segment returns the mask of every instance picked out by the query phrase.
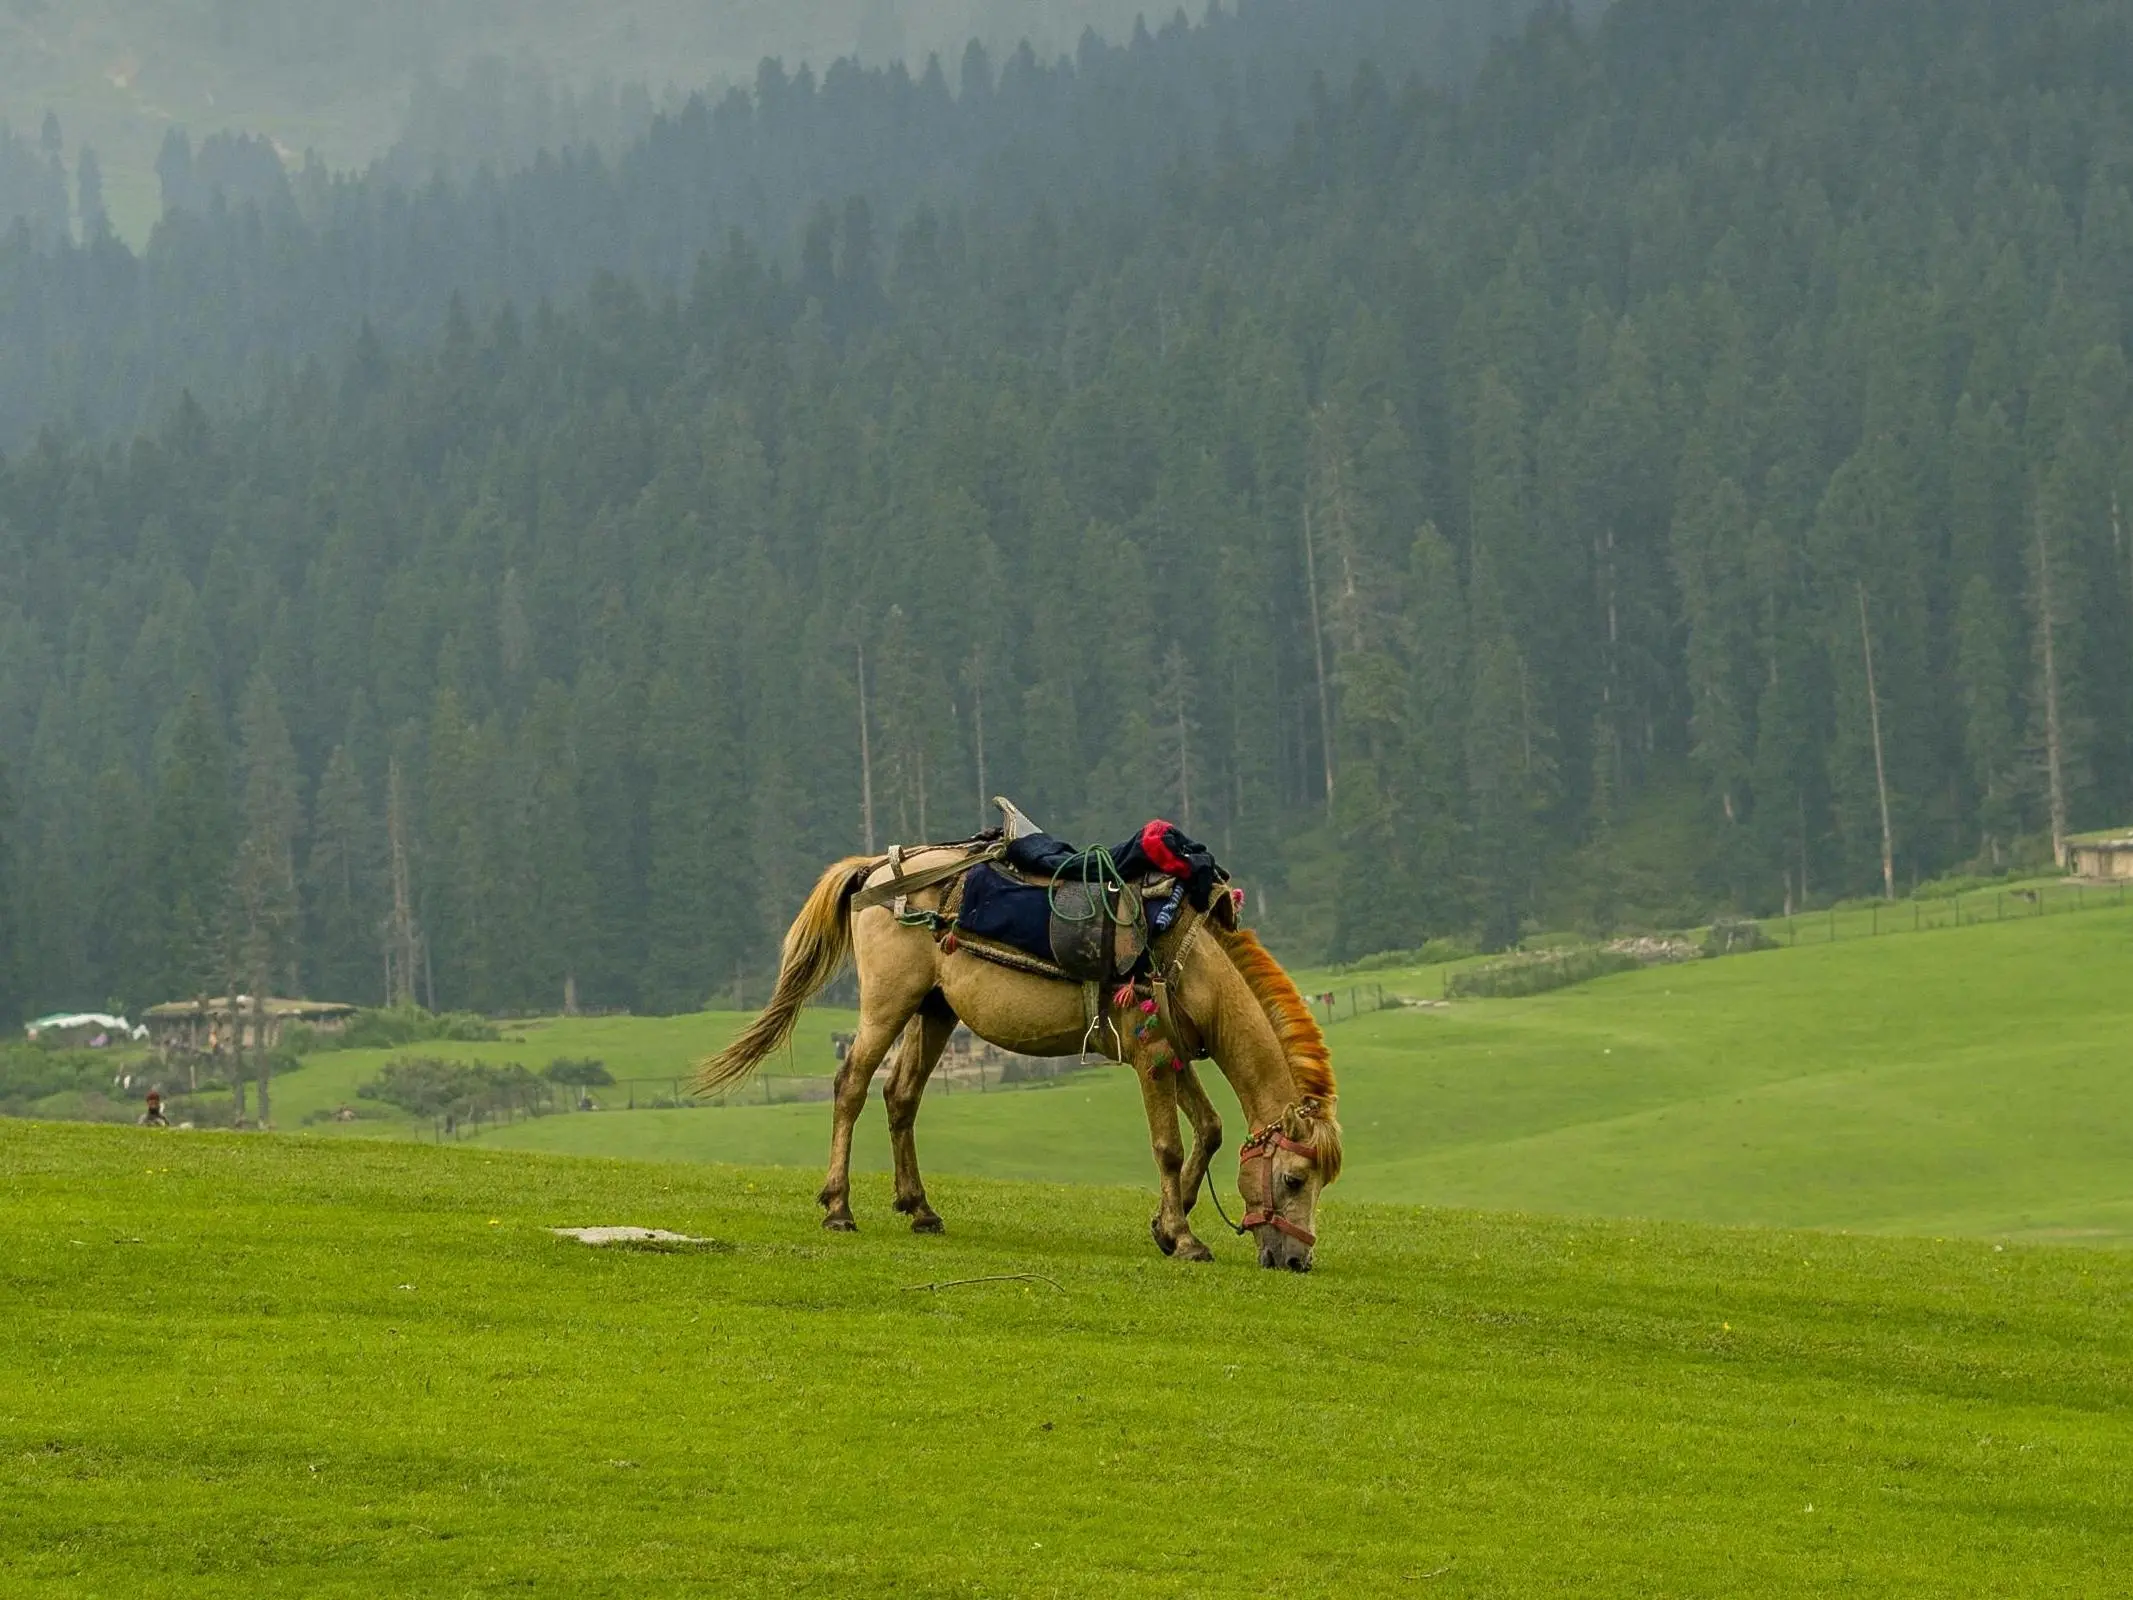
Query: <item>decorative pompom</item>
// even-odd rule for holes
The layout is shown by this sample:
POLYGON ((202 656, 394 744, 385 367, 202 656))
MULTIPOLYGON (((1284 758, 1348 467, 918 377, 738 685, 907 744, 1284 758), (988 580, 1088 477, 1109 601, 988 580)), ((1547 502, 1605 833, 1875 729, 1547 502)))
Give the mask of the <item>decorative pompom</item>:
POLYGON ((1152 998, 1143 1000, 1140 1004, 1140 1010, 1146 1015, 1153 1016, 1158 1009, 1156 1001, 1152 998))
POLYGON ((1119 987, 1112 996, 1112 1003, 1115 1009, 1123 1011, 1130 1007, 1134 998, 1134 989, 1132 984, 1128 983, 1119 987))

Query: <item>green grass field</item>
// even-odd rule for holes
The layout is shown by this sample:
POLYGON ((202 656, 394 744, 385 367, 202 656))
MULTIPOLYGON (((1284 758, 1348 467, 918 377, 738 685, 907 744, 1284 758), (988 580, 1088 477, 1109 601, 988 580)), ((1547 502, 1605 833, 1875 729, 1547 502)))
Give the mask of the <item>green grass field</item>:
MULTIPOLYGON (((1334 1201, 1312 1277, 1258 1272, 1233 1244, 1207 1269, 1162 1261, 1146 1243, 1143 1195, 939 1179, 951 1235, 927 1240, 887 1227, 835 1238, 815 1228, 810 1173, 528 1158, 487 1149, 15 1123, 0 1126, 0 1591, 43 1596, 898 1594, 922 1596, 2115 1594, 2133 1557, 2125 1418, 2133 1397, 2133 1256, 2056 1248, 1471 1215, 1334 1201), (551 1238, 549 1224, 658 1224, 720 1240, 715 1253, 603 1253, 551 1238), (1019 1271, 1054 1279, 917 1291, 911 1285, 1019 1271)), ((886 1210, 886 1183, 865 1179, 862 1215, 886 1210)))
MULTIPOLYGON (((2125 1243, 2133 1234, 2133 913, 2110 910, 1767 952, 1624 975, 1532 999, 1379 1012, 1332 1029, 1350 1155, 1341 1191, 1348 1199, 1710 1222, 2125 1243)), ((928 1173, 1148 1186, 1153 1182, 1137 1093, 1125 1072, 1101 1068, 1042 1090, 929 1097, 919 1128, 928 1173)), ((826 1151, 828 1108, 816 1104, 549 1117, 484 1135, 491 1146, 601 1155, 818 1167, 826 1151)), ((863 1120, 857 1154, 863 1170, 887 1170, 887 1134, 877 1107, 863 1120)), ((1393 991, 1435 981, 1427 970, 1381 975, 1393 991)), ((703 1018, 676 1025, 722 1039, 732 1020, 703 1018)), ((798 1067, 823 1070, 803 1042, 798 1067)))
MULTIPOLYGON (((430 1041, 398 1048, 329 1051, 309 1056, 300 1071, 276 1078, 273 1089, 275 1122, 282 1127, 300 1126, 306 1116, 348 1105, 376 1116, 376 1122, 322 1125, 314 1131, 427 1137, 431 1127, 356 1096, 360 1085, 376 1077, 386 1062, 402 1055, 520 1064, 537 1073, 556 1058, 599 1059, 617 1079, 640 1079, 663 1095, 677 1082, 684 1091, 697 1059, 723 1046, 747 1019, 741 1013, 707 1013, 694 1016, 558 1018, 501 1024, 501 1041, 430 1041)), ((853 1014, 820 1008, 804 1014, 791 1051, 768 1062, 765 1076, 818 1076, 834 1069, 829 1033, 853 1026, 853 1014)), ((602 1105, 624 1103, 621 1090, 594 1090, 602 1105)))

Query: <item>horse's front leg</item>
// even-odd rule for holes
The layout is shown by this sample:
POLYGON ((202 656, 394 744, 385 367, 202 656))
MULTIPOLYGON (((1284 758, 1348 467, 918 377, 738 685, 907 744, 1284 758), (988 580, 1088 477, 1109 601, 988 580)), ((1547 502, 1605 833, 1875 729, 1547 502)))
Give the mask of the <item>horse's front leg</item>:
POLYGON ((1152 1150, 1158 1170, 1161 1194, 1160 1210, 1151 1221, 1151 1234, 1162 1253, 1193 1261, 1211 1261, 1212 1253, 1193 1236, 1182 1196, 1180 1178, 1186 1161, 1179 1126, 1175 1073, 1166 1065, 1156 1065, 1145 1051, 1135 1063, 1149 1124, 1152 1150))
POLYGON ((884 1091, 895 1169, 895 1211, 911 1216, 913 1233, 943 1232, 944 1222, 928 1203, 918 1165, 915 1144, 915 1121, 925 1088, 959 1020, 936 991, 927 1002, 898 1052, 884 1091))
POLYGON ((1180 1185, 1182 1207, 1188 1216, 1195 1207, 1212 1159, 1222 1146, 1224 1129, 1218 1113, 1190 1063, 1174 1073, 1177 1097, 1194 1131, 1194 1142, 1181 1174, 1180 1185))

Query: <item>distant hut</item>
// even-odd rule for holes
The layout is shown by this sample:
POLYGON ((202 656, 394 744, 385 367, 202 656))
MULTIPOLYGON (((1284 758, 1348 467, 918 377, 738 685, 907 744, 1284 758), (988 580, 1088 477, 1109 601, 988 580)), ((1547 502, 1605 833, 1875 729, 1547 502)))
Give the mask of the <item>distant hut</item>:
POLYGON ((2097 835, 2069 841, 2070 864, 2074 875, 2083 879, 2117 881, 2133 880, 2133 834, 2097 835))
POLYGON ((98 1013, 62 1013, 39 1018, 25 1025, 25 1034, 30 1041, 71 1048, 95 1048, 139 1042, 148 1038, 147 1030, 137 1028, 122 1016, 98 1013))
POLYGON ((348 1004, 297 999, 266 998, 256 1004, 248 995, 159 1004, 143 1014, 149 1036, 156 1048, 166 1054, 213 1054, 234 1044, 239 1049, 275 1048, 288 1027, 300 1024, 324 1034, 344 1031, 359 1009, 348 1004))

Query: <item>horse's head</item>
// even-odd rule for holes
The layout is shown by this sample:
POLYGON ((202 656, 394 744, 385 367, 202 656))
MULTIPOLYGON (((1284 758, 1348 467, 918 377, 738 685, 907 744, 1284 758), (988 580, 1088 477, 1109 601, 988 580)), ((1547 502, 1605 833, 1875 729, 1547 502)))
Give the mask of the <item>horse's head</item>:
POLYGON ((1311 1271, 1316 1238, 1315 1213, 1321 1191, 1338 1177, 1342 1158, 1341 1131, 1332 1105, 1309 1099, 1289 1108, 1279 1120, 1253 1132, 1240 1151, 1239 1188, 1246 1210, 1241 1227, 1254 1234, 1262 1267, 1303 1272, 1311 1271))

